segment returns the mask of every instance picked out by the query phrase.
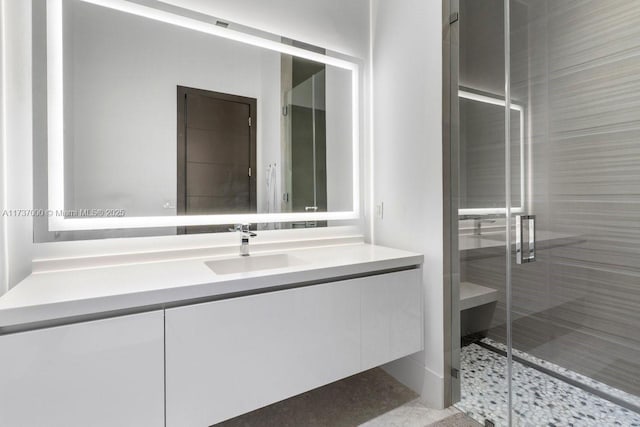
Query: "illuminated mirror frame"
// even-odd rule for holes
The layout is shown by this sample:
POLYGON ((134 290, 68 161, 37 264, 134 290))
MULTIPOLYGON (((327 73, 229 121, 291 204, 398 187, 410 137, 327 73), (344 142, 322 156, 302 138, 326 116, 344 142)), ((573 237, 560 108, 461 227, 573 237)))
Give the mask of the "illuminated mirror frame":
MULTIPOLYGON (((522 106, 511 102, 510 109, 519 112, 519 120, 520 132, 519 134, 520 142, 520 206, 512 206, 511 213, 524 213, 526 180, 525 173, 525 141, 524 118, 524 110, 522 106)), ((506 107, 504 99, 495 98, 466 91, 458 90, 458 97, 488 104, 506 107)), ((481 215, 506 214, 506 208, 463 208, 458 210, 458 215, 481 215)))
POLYGON ((311 221, 354 220, 360 218, 360 156, 359 67, 356 63, 314 52, 235 30, 125 0, 79 0, 84 2, 224 38, 325 64, 352 72, 352 109, 353 205, 351 211, 337 212, 204 215, 135 217, 65 218, 54 213, 64 211, 65 190, 64 181, 64 168, 63 25, 63 0, 47 0, 47 74, 48 146, 48 209, 55 214, 49 216, 49 231, 60 231, 115 229, 215 225, 239 223, 266 223, 311 221))

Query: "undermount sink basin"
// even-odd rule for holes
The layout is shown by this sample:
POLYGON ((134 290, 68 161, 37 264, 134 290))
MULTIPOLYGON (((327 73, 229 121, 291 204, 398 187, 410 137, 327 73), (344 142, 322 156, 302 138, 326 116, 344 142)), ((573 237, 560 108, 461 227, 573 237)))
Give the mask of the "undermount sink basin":
POLYGON ((306 264, 304 261, 287 254, 276 254, 274 255, 252 255, 244 257, 239 256, 235 258, 220 260, 209 261, 205 263, 213 272, 220 275, 242 273, 282 268, 306 264))

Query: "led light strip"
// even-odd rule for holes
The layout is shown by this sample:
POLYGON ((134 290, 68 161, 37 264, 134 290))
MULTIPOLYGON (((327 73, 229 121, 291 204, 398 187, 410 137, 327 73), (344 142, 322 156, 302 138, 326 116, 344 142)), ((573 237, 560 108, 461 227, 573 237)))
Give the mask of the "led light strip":
POLYGON ((81 0, 81 1, 138 16, 213 35, 267 49, 299 57, 349 70, 355 70, 358 66, 351 62, 321 54, 241 32, 193 19, 125 0, 81 0))
POLYGON ((359 107, 360 103, 359 76, 359 67, 354 63, 354 68, 352 71, 352 169, 353 167, 352 176, 352 190, 354 219, 359 217, 360 205, 360 166, 360 116, 359 107))
POLYGON ((369 213, 370 243, 375 245, 375 221, 376 217, 375 212, 375 179, 374 170, 375 164, 374 117, 375 113, 374 104, 374 82, 373 57, 374 53, 373 44, 373 40, 375 39, 374 12, 373 2, 369 2, 369 62, 368 66, 369 70, 368 79, 369 77, 368 86, 369 91, 368 100, 368 129, 369 151, 369 189, 370 193, 369 198, 369 213))
MULTIPOLYGON (((2 173, 2 178, 3 192, 2 203, 3 209, 9 209, 8 202, 8 143, 7 120, 7 69, 7 34, 6 5, 5 0, 0 0, 1 38, 1 42, 0 49, 2 53, 1 61, 2 67, 0 71, 1 77, 2 107, 2 173)), ((8 217, 4 214, 2 219, 3 235, 3 252, 4 274, 4 286, 0 295, 8 290, 10 277, 9 268, 9 248, 8 225, 8 217)))
POLYGON ((211 225, 218 225, 240 223, 290 222, 345 220, 358 219, 358 212, 352 212, 288 213, 250 214, 198 215, 188 215, 180 217, 170 216, 141 217, 99 218, 69 218, 65 219, 59 218, 58 230, 92 230, 103 229, 165 227, 211 225))
MULTIPOLYGON (((489 104, 505 107, 506 105, 504 100, 474 93, 460 90, 458 93, 459 97, 471 100, 473 100, 489 104)), ((510 108, 514 110, 521 111, 523 110, 522 106, 515 104, 511 103, 510 108)))
MULTIPOLYGON (((48 141, 48 207, 52 210, 64 210, 65 191, 64 182, 64 127, 63 78, 63 20, 62 0, 47 0, 47 93, 48 141)), ((49 228, 53 231, 59 230, 54 226, 64 218, 49 217, 49 228)))
MULTIPOLYGON (((353 167, 353 210, 348 212, 297 213, 232 215, 206 215, 104 218, 77 218, 69 219, 55 215, 49 216, 49 227, 51 231, 165 227, 226 224, 240 222, 281 222, 343 220, 358 219, 360 208, 360 181, 359 160, 360 147, 359 74, 360 70, 358 64, 229 29, 124 0, 82 0, 84 2, 212 35, 338 67, 352 72, 352 145, 353 167)), ((63 21, 62 0, 47 0, 47 35, 48 123, 49 209, 55 211, 64 211, 64 176, 63 55, 63 21)))

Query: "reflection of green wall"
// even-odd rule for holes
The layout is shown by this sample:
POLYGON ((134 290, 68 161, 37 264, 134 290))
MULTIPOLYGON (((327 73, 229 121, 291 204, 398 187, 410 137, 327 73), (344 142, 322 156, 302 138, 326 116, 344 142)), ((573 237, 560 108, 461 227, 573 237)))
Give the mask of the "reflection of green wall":
MULTIPOLYGON (((291 118, 292 126, 291 130, 292 182, 291 200, 293 212, 304 212, 306 206, 314 206, 313 186, 313 111, 309 108, 298 106, 291 106, 291 118)), ((316 150, 316 192, 318 212, 326 212, 327 208, 326 127, 326 113, 321 110, 316 110, 316 138, 315 142, 316 150)))

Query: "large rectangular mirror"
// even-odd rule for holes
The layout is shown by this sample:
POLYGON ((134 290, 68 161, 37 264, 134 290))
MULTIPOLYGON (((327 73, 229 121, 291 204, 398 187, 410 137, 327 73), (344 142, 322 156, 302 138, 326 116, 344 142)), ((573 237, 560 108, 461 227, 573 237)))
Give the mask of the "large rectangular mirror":
POLYGON ((176 227, 177 234, 226 231, 230 223, 285 223, 304 226, 323 226, 327 221, 359 218, 359 66, 354 62, 297 46, 280 39, 271 39, 235 29, 227 23, 183 12, 172 6, 140 1, 112 0, 46 0, 46 56, 47 110, 49 231, 176 227))

